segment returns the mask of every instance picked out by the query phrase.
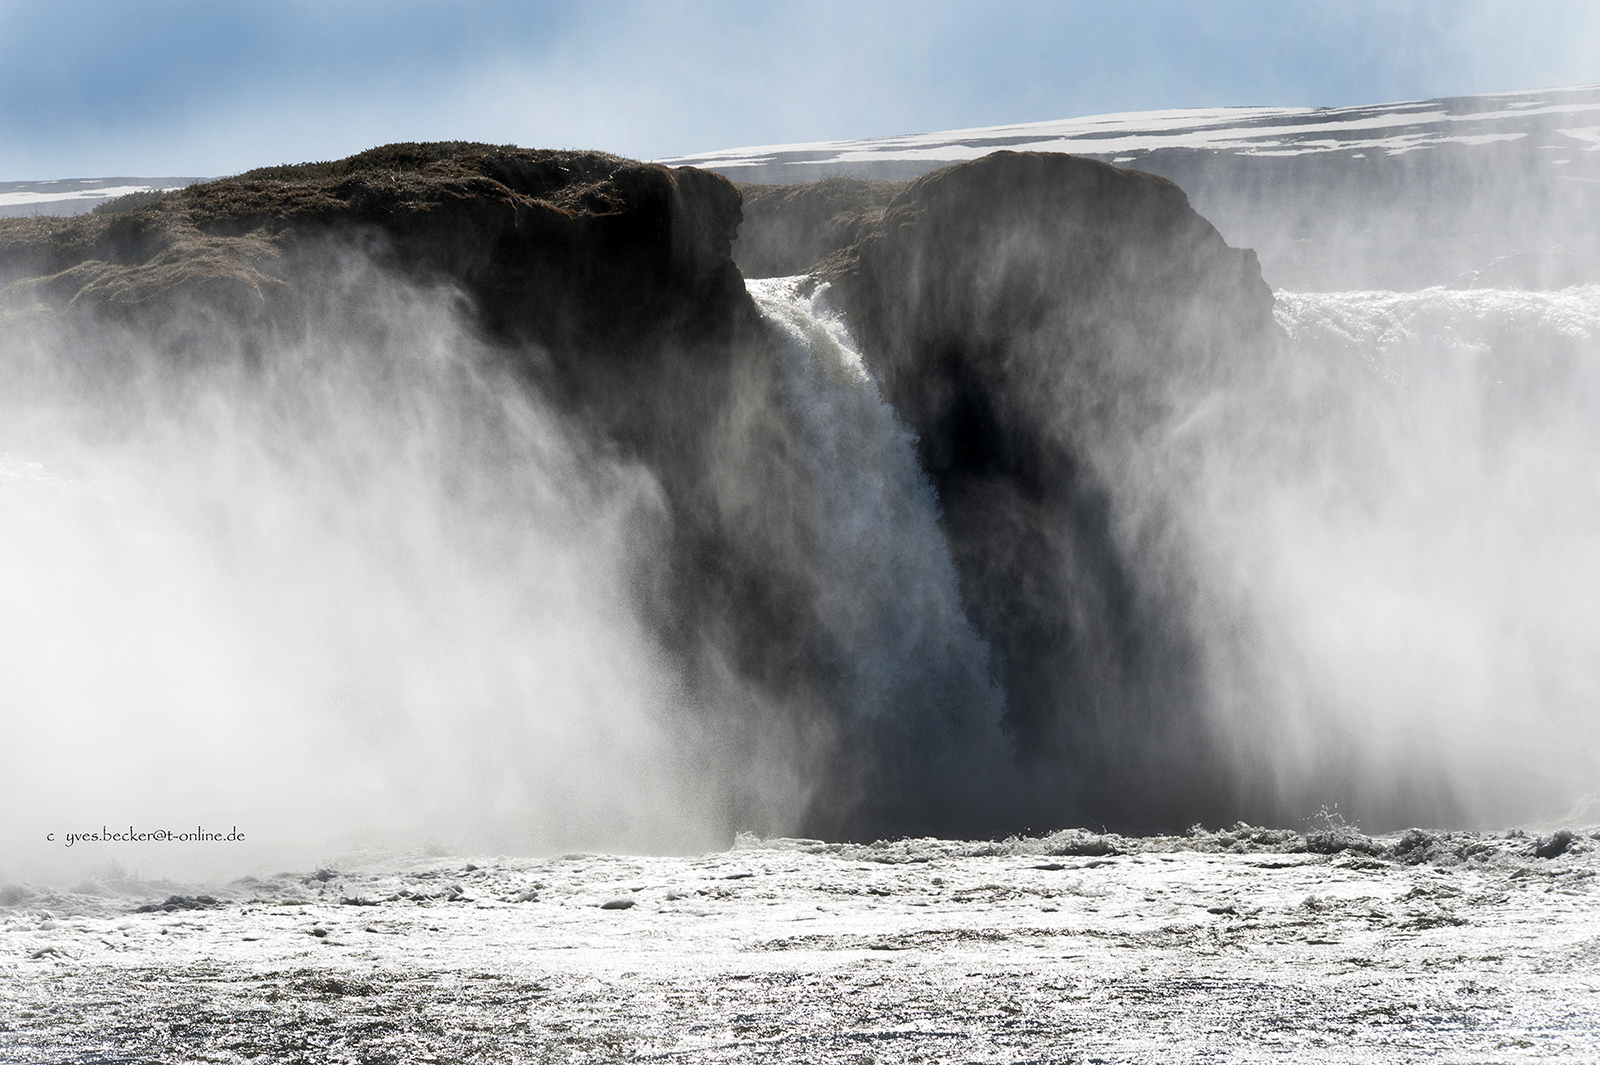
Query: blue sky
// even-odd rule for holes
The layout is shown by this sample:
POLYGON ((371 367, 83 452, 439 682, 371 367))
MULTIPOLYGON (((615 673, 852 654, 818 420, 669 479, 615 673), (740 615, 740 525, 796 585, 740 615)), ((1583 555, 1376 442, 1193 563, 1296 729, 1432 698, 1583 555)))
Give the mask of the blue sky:
POLYGON ((339 157, 390 140, 464 139, 554 147, 593 147, 644 158, 755 144, 883 135, 1154 108, 1250 104, 1336 105, 1600 82, 1600 4, 1591 0, 1322 2, 1124 0, 1119 3, 899 2, 513 3, 508 2, 167 0, 56 3, 0 0, 0 180, 119 175, 221 175, 259 165, 339 157))

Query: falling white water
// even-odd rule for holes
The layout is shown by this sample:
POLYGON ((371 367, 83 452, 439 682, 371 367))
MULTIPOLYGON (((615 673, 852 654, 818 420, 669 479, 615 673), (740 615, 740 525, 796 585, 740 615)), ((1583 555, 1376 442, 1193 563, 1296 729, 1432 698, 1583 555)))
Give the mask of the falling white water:
POLYGON ((782 338, 782 400, 795 442, 796 469, 788 484, 766 486, 785 500, 784 519, 792 524, 791 534, 812 546, 810 568, 817 614, 837 647, 852 717, 895 719, 882 734, 909 749, 885 755, 918 760, 925 775, 914 784, 931 804, 974 801, 968 791, 987 787, 991 803, 1003 787, 991 778, 1008 758, 999 728, 1004 702, 990 675, 987 649, 962 611, 956 576, 931 487, 917 460, 913 438, 880 394, 839 316, 826 307, 826 287, 807 295, 804 277, 748 281, 749 292, 782 338))
POLYGON ((1469 822, 1557 816, 1600 785, 1600 351, 1600 288, 1554 291, 1445 291, 1278 294, 1278 318, 1291 339, 1289 358, 1255 390, 1225 399, 1198 397, 1167 443, 1202 471, 1182 491, 1205 587, 1195 627, 1207 635, 1218 723, 1284 795, 1364 809, 1380 828, 1390 818, 1465 817, 1469 822))
MULTIPOLYGON (((572 845, 651 849, 709 846, 725 838, 728 779, 766 781, 777 825, 826 790, 803 753, 763 750, 760 765, 730 767, 704 700, 638 616, 631 582, 656 561, 667 512, 655 477, 587 445, 589 436, 492 369, 448 293, 418 291, 353 263, 296 335, 258 359, 238 336, 183 370, 130 334, 73 337, 48 325, 11 334, 0 367, 0 704, 5 874, 117 862, 150 874, 201 866, 239 871, 316 860, 315 848, 373 841, 533 849, 572 845), (236 826, 273 851, 64 850, 66 831, 236 826)), ((1206 712, 1246 777, 1276 796, 1279 812, 1333 801, 1379 830, 1389 818, 1498 821, 1552 815, 1600 784, 1600 289, 1279 295, 1290 351, 1254 384, 1185 396, 1162 433, 1103 445, 1139 452, 1103 462, 1119 512, 1168 525, 1150 583, 1178 579, 1211 696, 1206 712)), ((792 277, 749 285, 777 339, 777 394, 751 389, 712 470, 727 530, 804 592, 806 639, 820 639, 823 668, 791 692, 761 693, 801 728, 773 731, 778 745, 846 739, 867 782, 839 803, 892 796, 891 817, 959 833, 963 814, 1011 817, 1020 796, 986 647, 962 610, 958 577, 912 437, 883 399, 825 294, 792 277)))

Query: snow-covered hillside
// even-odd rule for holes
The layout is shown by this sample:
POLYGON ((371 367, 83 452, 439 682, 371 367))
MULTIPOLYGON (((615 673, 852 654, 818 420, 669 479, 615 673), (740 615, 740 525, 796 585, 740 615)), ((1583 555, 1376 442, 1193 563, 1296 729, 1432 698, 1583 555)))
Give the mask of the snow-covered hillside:
POLYGON ((1583 154, 1600 151, 1600 85, 1376 105, 1333 108, 1224 107, 1119 113, 1049 121, 867 139, 726 149, 661 161, 670 165, 691 165, 717 170, 737 181, 784 183, 841 175, 897 181, 998 150, 1063 152, 1134 165, 1150 153, 1173 149, 1268 157, 1342 153, 1355 160, 1373 154, 1395 155, 1445 147, 1479 146, 1528 140, 1549 154, 1550 166, 1584 163, 1583 154))
POLYGON ((1258 250, 1268 282, 1287 289, 1414 288, 1446 283, 1545 288, 1600 280, 1600 85, 1366 106, 1334 108, 1229 108, 1142 112, 861 140, 730 149, 661 161, 713 169, 740 183, 794 183, 839 176, 897 181, 1000 150, 1066 152, 1174 179, 1232 244, 1258 250))
POLYGON ((97 206, 119 197, 139 192, 148 192, 184 187, 200 179, 192 177, 111 177, 106 178, 0 182, 0 217, 33 216, 67 216, 87 213, 97 206))

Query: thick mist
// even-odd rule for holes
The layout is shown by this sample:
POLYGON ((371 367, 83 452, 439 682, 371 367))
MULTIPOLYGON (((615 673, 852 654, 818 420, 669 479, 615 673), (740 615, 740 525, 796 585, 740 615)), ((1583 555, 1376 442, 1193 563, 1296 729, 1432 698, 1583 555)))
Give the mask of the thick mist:
POLYGON ((480 337, 471 306, 451 289, 398 278, 351 245, 303 251, 290 310, 252 319, 186 303, 156 322, 103 316, 13 322, 0 369, 0 562, 10 594, 0 607, 6 706, 6 875, 73 876, 112 865, 144 876, 236 874, 321 862, 356 848, 693 850, 725 845, 735 832, 975 832, 1015 806, 1002 704, 983 645, 963 613, 935 499, 905 428, 879 395, 840 322, 790 280, 751 285, 769 331, 707 405, 720 412, 672 451, 632 459, 588 410, 548 399, 540 350, 480 337), (67 833, 242 831, 245 841, 66 841, 67 833))
MULTIPOLYGON (((707 417, 632 453, 588 407, 551 398, 540 349, 488 339, 455 289, 398 278, 349 245, 302 252, 293 299, 255 319, 192 301, 155 318, 23 315, 10 322, 0 362, 0 641, 5 877, 70 877, 110 865, 147 876, 234 875, 316 863, 354 848, 694 850, 724 845, 735 831, 863 836, 1045 830, 1107 810, 1249 819, 1287 825, 1334 804, 1369 830, 1556 818, 1599 787, 1600 577, 1591 542, 1600 514, 1600 290, 1278 294, 1274 342, 1241 355, 1219 344, 1177 367, 1130 341, 1105 353, 1050 347, 1064 332, 1042 329, 1012 349, 1024 410, 1072 461, 1038 466, 1080 487, 1017 518, 1030 541, 975 540, 955 554, 948 506, 823 285, 795 277, 748 284, 767 334, 737 351, 728 372, 688 378, 707 417), (984 573, 985 553, 1025 568, 1015 601, 1043 618, 1035 662, 1004 662, 964 598, 963 572, 984 573), (65 843, 68 833, 199 829, 245 835, 244 842, 65 843), (1006 676, 1037 680, 1034 728, 1038 746, 1012 715, 1006 676)), ((676 400, 632 381, 616 409, 676 400)), ((1006 529, 1003 492, 983 519, 1006 529)))
POLYGON ((1442 290, 1277 295, 1277 318, 1289 337, 1287 349, 1252 382, 1185 393, 1147 448, 1111 459, 1125 475, 1124 514, 1137 514, 1156 496, 1175 525, 1184 562, 1166 578, 1188 586, 1189 623, 1201 646, 1211 725, 1236 763, 1243 806, 1291 818, 1332 803, 1374 831, 1414 824, 1465 827, 1559 818, 1600 787, 1600 572, 1593 531, 1600 526, 1600 289, 1577 287, 1558 291, 1442 290))
POLYGON ((915 435, 918 457, 935 490, 961 597, 1007 698, 1002 721, 1017 753, 1012 776, 1024 798, 1012 826, 1102 825, 1124 832, 1180 831, 1196 822, 1292 825, 1335 805, 1370 829, 1496 826, 1561 817, 1596 790, 1594 569, 1589 552, 1600 444, 1591 422, 1600 380, 1600 302, 1593 287, 1272 294, 1252 253, 1229 247, 1176 186, 1148 175, 1049 153, 1002 152, 918 178, 882 206, 865 189, 823 184, 759 199, 780 252, 785 220, 799 224, 857 193, 858 235, 815 267, 831 283, 880 388, 915 435))
POLYGON ((662 512, 658 486, 641 468, 608 455, 501 369, 450 291, 400 282, 349 253, 310 266, 321 273, 289 327, 221 327, 198 307, 172 315, 159 330, 41 324, 9 339, 0 368, 0 585, 0 654, 9 729, 0 775, 8 865, 57 871, 112 861, 148 874, 311 861, 354 844, 538 849, 579 845, 640 849, 706 847, 724 838, 706 738, 695 733, 677 675, 637 618, 632 587, 649 567, 662 512), (62 845, 66 832, 195 829, 243 831, 247 843, 62 845))

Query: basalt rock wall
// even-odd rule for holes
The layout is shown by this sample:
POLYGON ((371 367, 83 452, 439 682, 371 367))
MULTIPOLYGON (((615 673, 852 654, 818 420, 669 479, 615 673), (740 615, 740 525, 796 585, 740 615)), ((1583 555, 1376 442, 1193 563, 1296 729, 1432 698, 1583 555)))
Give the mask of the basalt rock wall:
POLYGON ((744 199, 744 219, 731 252, 747 278, 792 276, 814 270, 825 258, 857 243, 881 218, 885 206, 905 186, 895 183, 832 177, 809 184, 787 185, 744 184, 739 187, 744 199))
POLYGON ((598 153, 542 151, 449 143, 389 145, 338 162, 267 168, 180 190, 129 212, 66 218, 0 220, 0 277, 10 304, 114 310, 132 316, 162 313, 170 303, 204 291, 213 301, 229 290, 240 314, 272 307, 275 296, 292 294, 297 271, 287 262, 314 242, 340 237, 365 242, 365 249, 415 277, 445 280, 463 288, 490 334, 536 342, 554 351, 631 352, 675 332, 692 339, 727 339, 735 322, 748 323, 749 303, 728 252, 741 217, 739 193, 721 177, 689 168, 671 170, 598 153))
MULTIPOLYGON (((391 144, 339 161, 266 168, 178 191, 123 213, 0 221, 0 309, 14 319, 57 318, 94 345, 109 322, 151 339, 178 363, 209 358, 221 329, 249 350, 266 351, 303 325, 309 301, 351 254, 420 285, 446 285, 465 297, 467 318, 517 374, 586 433, 648 465, 679 509, 680 554, 689 559, 725 557, 703 509, 709 432, 723 416, 740 367, 760 369, 764 329, 728 252, 740 221, 740 193, 724 178, 688 167, 672 170, 599 153, 543 151, 465 143, 391 144)), ((119 371, 113 354, 93 370, 110 378, 119 371)))
MULTIPOLYGON (((23 353, 36 335, 51 335, 57 358, 76 360, 75 377, 114 406, 132 347, 162 353, 161 377, 179 381, 184 368, 239 356, 267 374, 305 329, 341 330, 338 299, 366 299, 366 289, 333 283, 351 264, 418 289, 455 292, 462 322, 513 382, 520 382, 560 424, 554 429, 597 464, 644 468, 654 488, 654 513, 634 550, 636 608, 677 675, 662 681, 688 691, 696 714, 737 718, 765 705, 772 719, 676 723, 720 738, 722 763, 763 765, 762 731, 827 728, 789 720, 831 701, 817 691, 826 655, 809 619, 805 574, 729 516, 727 470, 734 453, 738 477, 762 484, 791 463, 782 419, 765 416, 778 405, 772 341, 728 252, 741 217, 739 192, 721 176, 688 168, 674 170, 600 154, 451 143, 389 145, 341 161, 269 168, 175 192, 129 210, 70 218, 0 219, 0 345, 23 353)), ((764 822, 760 781, 731 787, 729 830, 794 831, 804 809, 764 822)), ((809 761, 808 773, 826 776, 826 751, 809 761)))
POLYGON ((856 334, 885 395, 916 435, 923 466, 936 488, 968 611, 995 648, 1019 758, 1037 774, 1036 810, 1142 828, 1183 824, 1236 807, 1203 718, 1201 684, 1179 544, 1161 504, 1164 467, 1162 433, 1188 402, 1250 372, 1277 349, 1272 299, 1253 252, 1230 248, 1177 187, 1164 179, 1070 156, 1002 152, 921 177, 895 196, 867 237, 827 261, 820 272, 856 334))
POLYGON ((320 287, 352 255, 416 284, 454 291, 489 350, 599 456, 642 467, 659 490, 659 514, 639 554, 638 609, 698 714, 718 719, 716 764, 733 776, 727 827, 861 837, 933 832, 1000 833, 1094 819, 1120 828, 1177 827, 1234 812, 1202 719, 1192 626, 1159 495, 1141 482, 1160 475, 1160 432, 1187 400, 1272 356, 1272 300, 1252 253, 1229 248, 1171 182, 1068 156, 1002 153, 926 176, 903 188, 848 182, 752 195, 755 224, 735 249, 741 194, 717 174, 634 163, 606 155, 457 144, 400 144, 330 163, 270 168, 180 191, 128 210, 69 219, 0 219, 0 342, 44 321, 106 347, 92 372, 116 377, 115 329, 136 331, 181 361, 206 359, 217 330, 229 330, 263 361, 303 323, 320 287), (933 748, 940 713, 960 719, 971 707, 897 706, 894 723, 857 721, 848 648, 823 620, 829 558, 788 509, 827 483, 786 410, 775 340, 745 289, 734 252, 757 274, 816 270, 852 327, 883 395, 915 435, 919 461, 935 489, 966 612, 990 646, 1021 771, 948 786, 932 774, 974 771, 933 748), (933 797, 960 795, 961 823, 933 797), (779 777, 790 809, 772 810, 779 777))

